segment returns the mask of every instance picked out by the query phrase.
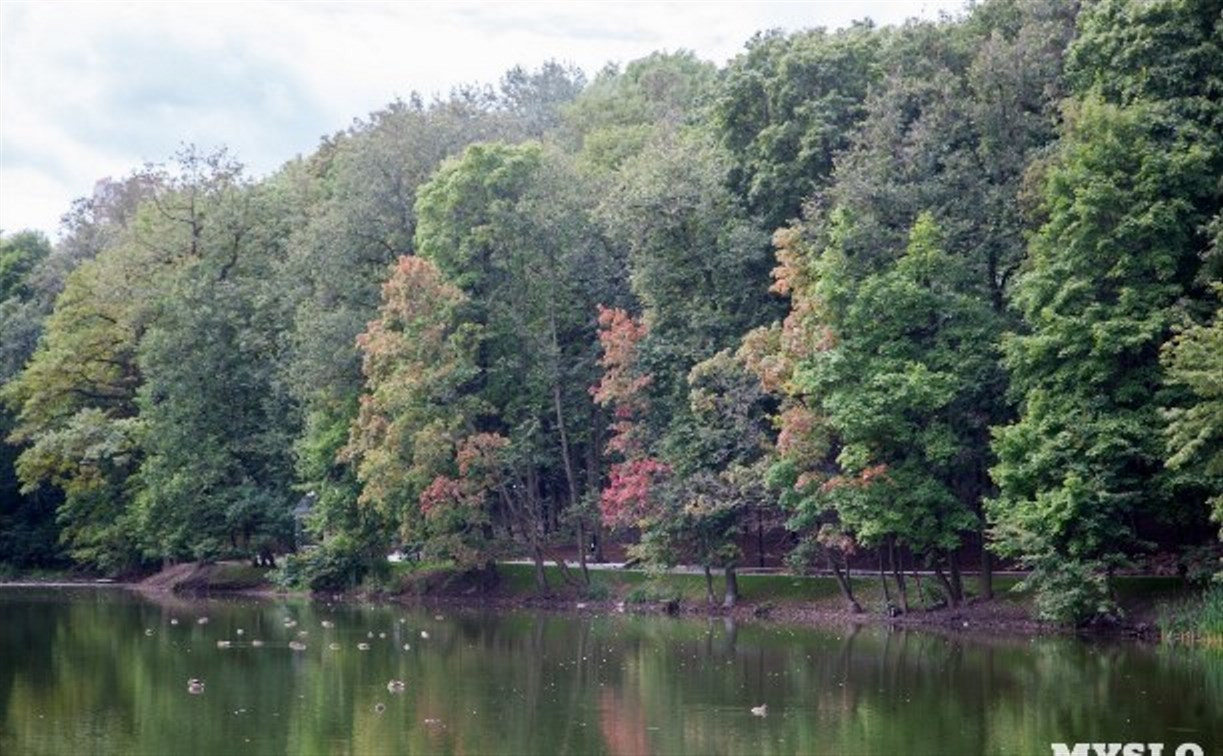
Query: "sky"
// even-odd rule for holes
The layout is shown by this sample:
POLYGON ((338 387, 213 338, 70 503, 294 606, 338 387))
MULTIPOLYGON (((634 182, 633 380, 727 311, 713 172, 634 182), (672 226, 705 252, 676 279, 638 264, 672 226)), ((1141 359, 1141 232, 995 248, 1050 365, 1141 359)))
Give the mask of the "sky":
POLYGON ((147 162, 164 162, 184 143, 210 150, 226 145, 254 177, 266 174, 297 155, 311 153, 321 137, 345 128, 400 96, 444 94, 459 83, 494 83, 515 64, 532 69, 549 58, 579 66, 591 77, 608 62, 624 63, 656 51, 686 49, 720 65, 736 55, 756 30, 840 27, 865 16, 882 25, 958 12, 965 0, 882 0, 782 2, 359 2, 27 2, 0 0, 0 229, 8 233, 32 227, 56 239, 60 219, 75 198, 89 195, 97 179, 124 176, 147 162))

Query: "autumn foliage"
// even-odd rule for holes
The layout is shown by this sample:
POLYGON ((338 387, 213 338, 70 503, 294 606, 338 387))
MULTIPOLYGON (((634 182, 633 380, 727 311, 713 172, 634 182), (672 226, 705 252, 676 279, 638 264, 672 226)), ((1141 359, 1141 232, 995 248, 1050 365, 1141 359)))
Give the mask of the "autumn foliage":
POLYGON ((653 378, 640 369, 639 346, 647 334, 647 326, 621 309, 599 306, 599 340, 604 353, 599 362, 603 370, 602 380, 590 390, 596 402, 612 408, 614 420, 611 426, 613 435, 607 444, 607 451, 621 458, 610 466, 607 485, 601 493, 600 507, 604 523, 614 526, 633 526, 650 515, 655 497, 651 495, 670 472, 670 466, 648 455, 643 419, 651 408, 647 391, 653 378))

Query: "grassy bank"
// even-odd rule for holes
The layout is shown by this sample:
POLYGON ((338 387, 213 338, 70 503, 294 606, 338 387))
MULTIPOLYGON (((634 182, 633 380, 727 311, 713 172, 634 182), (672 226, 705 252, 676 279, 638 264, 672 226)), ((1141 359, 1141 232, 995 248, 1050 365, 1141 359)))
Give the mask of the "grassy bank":
POLYGON ((1185 643, 1223 648, 1223 586, 1217 583, 1200 595, 1162 602, 1158 609, 1158 622, 1162 637, 1169 642, 1185 643))
MULTIPOLYGON (((495 582, 470 573, 462 573, 443 563, 388 565, 384 573, 368 577, 353 593, 405 599, 418 598, 573 608, 578 604, 607 608, 622 603, 628 607, 700 612, 707 610, 705 576, 698 572, 659 573, 635 569, 591 569, 589 586, 567 582, 561 570, 550 563, 545 569, 550 589, 548 596, 539 595, 533 564, 500 564, 495 582)), ((1115 577, 1114 588, 1130 629, 1157 626, 1164 637, 1223 646, 1223 585, 1203 595, 1176 577, 1115 577)), ((914 625, 993 626, 1000 631, 1043 632, 1033 618, 1030 596, 1017 588, 1022 578, 1010 574, 994 576, 994 601, 974 601, 978 587, 975 576, 965 576, 966 607, 939 610, 935 579, 925 575, 920 582, 908 576, 910 613, 896 621, 914 625)), ((748 573, 738 575, 739 612, 799 622, 828 620, 846 617, 846 605, 835 580, 829 576, 804 576, 748 573)), ((170 567, 138 583, 143 588, 175 592, 204 593, 278 590, 270 570, 239 561, 208 564, 181 564, 170 567)), ((887 605, 878 577, 861 575, 853 578, 853 588, 865 620, 884 617, 887 605)), ((31 582, 62 579, 62 573, 0 575, 0 580, 31 582)), ((720 605, 725 588, 724 575, 715 572, 713 586, 716 600, 720 605)), ((580 579, 579 569, 569 568, 570 578, 580 579)), ((892 603, 898 603, 894 585, 890 586, 892 603)))
MULTIPOLYGON (((491 598, 501 602, 543 604, 561 607, 604 602, 681 611, 703 611, 707 608, 705 579, 702 573, 654 573, 642 570, 590 570, 590 586, 567 584, 560 569, 550 564, 544 569, 551 590, 546 598, 539 595, 533 564, 501 564, 496 585, 479 586, 439 564, 425 567, 398 565, 382 582, 383 593, 436 598, 491 598)), ((964 578, 969 601, 957 609, 941 608, 935 579, 925 575, 920 582, 908 576, 909 614, 893 621, 911 625, 991 626, 1002 632, 1044 632, 1052 627, 1035 621, 1030 594, 1019 589, 1021 576, 995 575, 993 601, 975 601, 978 587, 975 575, 964 578)), ((846 604, 833 577, 751 573, 738 575, 740 611, 802 622, 846 617, 846 604)), ((1120 576, 1113 581, 1117 599, 1124 612, 1124 624, 1114 629, 1150 638, 1161 606, 1185 602, 1198 594, 1177 577, 1120 576)), ((877 576, 859 576, 853 579, 854 594, 864 611, 859 617, 866 620, 885 616, 887 602, 877 576)), ((725 586, 723 575, 714 573, 715 598, 720 604, 725 586)), ((890 585, 892 603, 899 603, 894 585, 890 585)), ((571 577, 581 577, 577 569, 570 568, 571 577)))
POLYGON ((0 582, 59 582, 84 579, 93 579, 95 576, 68 568, 58 569, 36 568, 21 568, 0 562, 0 582))
MULTIPOLYGON (((684 603, 704 603, 706 594, 706 583, 702 573, 653 573, 642 570, 591 570, 591 586, 582 593, 591 597, 621 600, 631 603, 649 603, 674 600, 684 603)), ((738 587, 741 600, 756 603, 767 602, 777 604, 841 604, 843 600, 835 579, 829 576, 800 576, 781 574, 749 574, 738 574, 738 587)), ((525 597, 537 595, 534 566, 523 564, 499 565, 501 575, 500 590, 512 595, 525 597)), ((866 610, 884 607, 884 598, 878 580, 861 577, 853 580, 854 595, 866 610)), ((1005 600, 1023 600, 1022 596, 1008 592, 1019 581, 1012 577, 1000 577, 995 580, 995 591, 1005 600)), ((545 569, 549 585, 559 590, 565 590, 566 586, 559 568, 550 565, 545 569)), ((719 599, 724 595, 725 577, 718 571, 714 576, 714 592, 719 599)), ((910 581, 910 601, 920 606, 915 582, 910 581)), ((966 586, 971 594, 976 586, 966 586)), ((922 582, 932 583, 932 577, 922 582)))

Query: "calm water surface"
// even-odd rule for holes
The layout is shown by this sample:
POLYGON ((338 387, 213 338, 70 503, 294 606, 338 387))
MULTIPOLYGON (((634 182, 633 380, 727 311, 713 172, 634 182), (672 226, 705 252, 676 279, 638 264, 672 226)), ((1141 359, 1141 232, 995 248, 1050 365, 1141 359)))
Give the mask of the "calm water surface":
POLYGON ((656 753, 1049 754, 1051 741, 1139 741, 1169 743, 1198 742, 1209 755, 1223 752, 1223 654, 1124 644, 1089 644, 1070 639, 970 640, 877 628, 816 630, 651 617, 429 611, 303 602, 149 600, 118 589, 0 589, 0 754, 109 754, 656 753), (188 692, 190 677, 204 681, 203 693, 188 692), (403 693, 387 691, 392 679, 405 681, 403 693), (767 717, 754 716, 751 708, 767 705, 767 717))

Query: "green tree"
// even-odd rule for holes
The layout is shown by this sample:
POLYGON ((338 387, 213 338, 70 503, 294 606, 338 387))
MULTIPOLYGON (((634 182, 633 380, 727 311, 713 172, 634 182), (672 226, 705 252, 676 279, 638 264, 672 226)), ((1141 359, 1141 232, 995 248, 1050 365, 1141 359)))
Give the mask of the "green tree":
POLYGON ((623 70, 613 64, 605 67, 564 112, 564 122, 557 135, 558 141, 579 155, 583 167, 596 172, 617 170, 624 160, 638 153, 660 132, 669 132, 694 121, 713 91, 717 74, 714 66, 698 59, 692 52, 681 51, 674 53, 655 53, 629 63, 623 70))
MULTIPOLYGON (((1061 91, 1063 51, 1073 29, 1073 9, 1057 2, 998 0, 976 6, 963 22, 913 23, 882 34, 876 61, 883 74, 866 99, 859 130, 838 160, 830 183, 796 228, 803 238, 792 251, 782 245, 783 288, 804 289, 792 303, 793 324, 782 333, 794 358, 811 348, 794 348, 792 338, 811 338, 816 345, 849 326, 857 338, 875 333, 886 342, 902 335, 871 323, 869 314, 852 325, 844 321, 855 298, 866 293, 883 312, 891 312, 880 291, 897 284, 894 274, 916 228, 933 223, 937 228, 944 286, 951 279, 964 299, 957 300, 958 318, 976 323, 971 347, 972 387, 958 389, 957 410, 967 420, 954 444, 961 451, 952 488, 960 506, 978 514, 976 525, 949 542, 953 570, 962 544, 977 541, 981 550, 981 595, 990 596, 992 584, 982 500, 993 492, 989 480, 988 426, 1010 420, 1014 409, 1006 400, 1006 374, 996 345, 1014 320, 1008 308, 1015 274, 1025 255, 1025 235, 1032 222, 1022 212, 1028 204, 1025 174, 1056 136, 1053 115, 1061 91), (827 258, 817 276, 821 282, 804 283, 802 267, 821 257, 827 258), (975 315, 964 316, 973 301, 975 315), (833 256, 818 250, 836 248, 833 256)), ((807 520, 809 531, 842 526, 821 517, 807 520)), ((923 346, 937 363, 935 340, 923 346)), ((848 543, 833 529, 827 542, 848 543)), ((796 410, 794 417, 807 427, 809 416, 796 410)))
POLYGON ((1217 3, 1167 2, 1144 4, 1105 2, 1086 10, 1080 18, 1080 35, 1069 56, 1077 97, 1067 105, 1065 130, 1058 156, 1044 175, 1044 225, 1032 242, 1030 266, 1020 282, 1017 299, 1028 330, 1007 341, 1007 361, 1021 406, 1021 419, 996 431, 998 498, 990 504, 998 549, 1034 568, 1028 582, 1038 587, 1042 614, 1064 621, 1083 621, 1115 610, 1107 584, 1111 571, 1142 544, 1132 524, 1140 515, 1169 517, 1198 508, 1204 496, 1164 468, 1164 445, 1158 413, 1164 381, 1158 355, 1183 302, 1192 301, 1208 243, 1206 223, 1219 212, 1218 176, 1223 165, 1218 88, 1223 72, 1217 3))
POLYGON ((415 257, 401 257, 383 288, 383 306, 360 339, 367 388, 343 455, 353 463, 362 486, 360 506, 374 510, 379 520, 393 524, 403 542, 423 544, 429 553, 456 560, 462 566, 483 566, 489 555, 486 530, 490 515, 482 500, 444 496, 458 475, 456 451, 471 430, 481 404, 460 391, 477 373, 474 357, 478 331, 460 320, 459 310, 467 301, 461 290, 445 281, 433 262, 415 257))
MULTIPOLYGON (((781 463, 773 473, 775 482, 790 490, 788 505, 795 510, 795 523, 818 533, 826 525, 825 541, 839 533, 889 552, 903 608, 908 602, 897 546, 932 564, 953 604, 964 598, 955 557, 963 533, 976 529, 979 485, 973 477, 984 471, 982 440, 988 429, 979 411, 995 385, 994 314, 988 303, 967 293, 965 264, 946 254, 933 216, 923 213, 914 225, 905 251, 889 269, 855 280, 836 237, 812 259, 813 249, 794 235, 781 236, 783 266, 778 272, 781 289, 790 293, 794 304, 783 334, 783 359, 791 364, 781 386, 792 399, 782 418, 781 463)), ((851 222, 840 212, 839 223, 846 227, 851 222)))
POLYGON ((611 181, 613 187, 599 210, 609 234, 627 249, 632 290, 640 304, 645 330, 636 350, 634 370, 651 377, 646 392, 651 412, 635 420, 641 449, 613 467, 603 498, 606 518, 609 499, 626 499, 617 509, 640 509, 632 525, 642 530, 642 555, 655 563, 668 564, 682 558, 698 558, 703 564, 724 566, 733 589, 736 548, 733 543, 748 511, 757 511, 760 487, 747 481, 748 460, 713 462, 698 479, 694 460, 701 455, 700 444, 714 434, 717 413, 697 417, 690 395, 689 371, 722 350, 734 348, 745 330, 770 320, 776 309, 765 284, 769 264, 766 238, 746 218, 725 185, 730 162, 725 151, 698 130, 684 129, 659 134, 639 153, 625 160, 611 181), (687 511, 689 529, 681 526, 678 513, 687 511), (732 503, 722 499, 732 493, 732 503))
POLYGON ((728 176, 729 186, 766 230, 777 229, 798 216, 803 202, 823 188, 833 173, 834 158, 850 145, 857 126, 864 117, 867 93, 881 74, 879 55, 883 35, 865 21, 831 33, 821 28, 785 35, 778 31, 757 34, 747 44, 747 50, 731 61, 721 75, 712 107, 716 129, 734 164, 728 176))
POLYGON ((167 287, 181 268, 201 259, 209 249, 230 249, 234 241, 224 226, 210 217, 220 199, 233 189, 239 170, 223 153, 206 156, 187 148, 170 168, 149 168, 139 183, 147 198, 121 230, 107 233, 108 245, 92 259, 77 266, 68 277, 37 349, 23 372, 4 388, 5 396, 18 415, 10 440, 28 446, 19 457, 17 470, 27 493, 49 485, 65 494, 58 513, 64 540, 75 560, 111 572, 133 567, 142 560, 139 544, 140 524, 131 503, 142 487, 138 472, 145 459, 145 426, 136 397, 144 381, 139 358, 142 340, 155 326, 167 287))
POLYGON ((296 303, 281 379, 304 410, 303 432, 297 442, 298 470, 302 490, 317 494, 310 524, 318 534, 349 536, 341 542, 352 545, 357 561, 380 559, 394 528, 381 520, 372 509, 356 505, 362 488, 352 467, 338 458, 354 421, 364 381, 357 338, 378 311, 380 288, 398 257, 412 253, 416 226, 415 195, 445 158, 462 150, 469 142, 494 137, 502 127, 490 104, 457 96, 427 104, 415 97, 391 104, 321 145, 315 154, 299 164, 285 167, 283 180, 295 186, 305 217, 289 233, 288 251, 275 276, 286 298, 296 303))
POLYGON ((120 570, 137 561, 131 530, 127 529, 126 509, 128 480, 139 464, 138 424, 134 397, 140 381, 134 353, 150 308, 148 287, 162 266, 151 261, 151 250, 131 243, 109 248, 94 260, 81 265, 70 275, 49 319, 39 345, 23 371, 2 389, 16 419, 8 442, 25 447, 18 458, 17 471, 25 494, 32 495, 45 486, 61 490, 65 497, 59 514, 65 544, 76 561, 107 570, 120 570))
MULTIPOLYGON (((56 300, 70 274, 78 265, 97 256, 104 248, 117 243, 136 213, 138 205, 157 188, 157 178, 146 172, 138 172, 121 181, 103 180, 96 183, 92 196, 77 200, 63 220, 61 240, 52 248, 39 234, 21 233, 2 240, 5 252, 0 254, 11 288, 0 301, 0 386, 17 376, 34 354, 56 300)), ((56 564, 63 558, 56 512, 64 497, 52 486, 26 487, 23 494, 15 465, 22 448, 5 441, 16 428, 16 410, 0 409, 0 501, 5 503, 0 514, 0 551, 9 560, 21 565, 56 564)))
POLYGON ((773 520, 775 498, 765 483, 765 470, 772 447, 772 430, 770 424, 774 401, 764 390, 758 378, 746 369, 742 359, 725 349, 694 366, 688 374, 690 415, 684 425, 671 433, 665 454, 675 467, 676 489, 670 497, 677 511, 668 514, 663 532, 681 545, 688 560, 694 560, 705 568, 708 599, 713 602, 710 574, 711 565, 723 568, 726 580, 723 606, 733 607, 738 597, 736 568, 742 558, 739 541, 745 537, 752 516, 761 530, 765 519, 773 520))
MULTIPOLYGON (((468 148, 460 158, 448 161, 418 194, 416 246, 420 255, 429 260, 465 295, 458 317, 478 332, 475 360, 479 372, 461 392, 481 407, 467 430, 477 447, 455 446, 456 456, 466 448, 479 459, 497 503, 490 526, 502 537, 516 537, 518 547, 526 547, 536 561, 541 591, 547 589, 542 566, 549 539, 569 529, 561 526, 566 514, 578 510, 592 479, 598 480, 597 454, 591 451, 597 432, 596 412, 585 388, 594 381, 594 297, 608 294, 621 274, 590 216, 589 194, 579 191, 583 181, 560 155, 535 143, 521 145, 479 144, 468 148)), ((576 516, 578 536, 584 543, 585 519, 576 516)))
MULTIPOLYGON (((37 270, 51 254, 51 245, 39 232, 22 232, 14 235, 0 235, 0 386, 19 373, 34 350, 46 313, 32 280, 37 270)), ((12 429, 14 417, 0 404, 0 553, 5 561, 19 565, 52 564, 57 560, 57 532, 53 515, 56 502, 52 496, 36 493, 22 496, 14 467, 19 449, 4 442, 12 429)))
MULTIPOLYGON (((1161 360, 1167 372, 1166 381, 1172 385, 1185 388, 1191 393, 1193 400, 1186 405, 1166 409, 1168 458, 1166 463, 1169 468, 1190 470, 1203 479, 1203 487, 1213 493, 1207 503, 1212 507, 1213 519, 1223 527, 1223 308, 1217 307, 1211 321, 1206 324, 1195 324, 1182 329, 1162 347, 1161 360)), ((1223 299, 1223 283, 1214 285, 1216 293, 1223 299)))
POLYGON ((528 139, 541 139, 561 127, 563 110, 581 93, 586 83, 585 74, 578 68, 551 60, 541 65, 538 71, 530 72, 518 65, 511 69, 501 79, 499 92, 502 105, 509 113, 515 127, 528 139))
MULTIPOLYGON (((1063 567, 1085 565, 1096 575, 1106 575, 1136 543, 1130 523, 1135 513, 1157 513, 1172 502, 1172 480, 1162 471, 1163 447, 1157 410, 1161 377, 1157 353, 1172 324, 1175 304, 1186 288, 1185 272, 1197 255, 1195 200, 1213 194, 1219 152, 1212 155, 1200 144, 1169 144, 1159 137, 1159 114, 1141 106, 1121 108, 1089 98, 1077 107, 1059 167, 1049 173, 1046 194, 1050 219, 1034 242, 1032 268, 1022 280, 1019 301, 1031 332, 1008 341, 1007 352, 1013 380, 1023 399, 1021 421, 998 430, 995 445, 1000 461, 993 474, 1002 491, 992 506, 999 548, 1034 567, 1033 583, 1056 585, 1063 567)), ((1080 605, 1045 610, 1061 619, 1083 619, 1109 606, 1106 595, 1094 590, 1080 605)))
POLYGON ((639 302, 650 333, 642 347, 645 370, 655 375, 654 391, 658 399, 656 422, 667 424, 673 416, 685 413, 687 405, 685 376, 694 365, 725 348, 733 348, 746 330, 771 320, 779 309, 768 293, 767 276, 771 263, 767 238, 744 217, 725 185, 729 162, 726 153, 697 131, 685 131, 663 136, 623 165, 599 211, 611 236, 628 249, 632 290, 639 302))
POLYGON ((275 179, 251 188, 235 181, 215 187, 206 208, 194 208, 201 217, 194 256, 182 263, 162 286, 155 314, 140 342, 139 363, 142 380, 137 404, 145 431, 139 493, 136 504, 144 544, 150 556, 200 560, 242 554, 270 564, 274 552, 291 546, 293 487, 293 441, 299 429, 295 405, 278 380, 291 304, 283 300, 273 281, 274 264, 283 256, 283 242, 295 221, 292 195, 280 191, 275 179))

